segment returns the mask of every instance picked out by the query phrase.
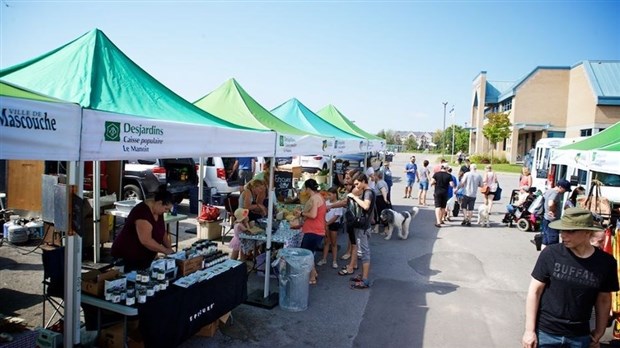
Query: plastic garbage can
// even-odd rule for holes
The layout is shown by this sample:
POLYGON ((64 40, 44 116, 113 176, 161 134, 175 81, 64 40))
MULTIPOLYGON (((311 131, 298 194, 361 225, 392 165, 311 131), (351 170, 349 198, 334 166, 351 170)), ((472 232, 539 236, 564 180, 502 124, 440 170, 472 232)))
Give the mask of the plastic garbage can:
POLYGON ((308 306, 309 288, 309 281, 310 275, 314 262, 314 256, 312 252, 308 250, 299 248, 285 248, 280 250, 279 255, 280 259, 279 264, 279 305, 283 310, 296 312, 306 310, 308 306))

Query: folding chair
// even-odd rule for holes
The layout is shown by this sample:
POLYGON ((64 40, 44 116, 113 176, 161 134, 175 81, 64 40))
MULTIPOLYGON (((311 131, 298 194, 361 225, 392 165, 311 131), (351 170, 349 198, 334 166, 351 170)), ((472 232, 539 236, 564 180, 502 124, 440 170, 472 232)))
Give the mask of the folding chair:
POLYGON ((221 234, 222 244, 224 244, 224 237, 229 233, 233 231, 234 227, 233 223, 235 210, 239 207, 239 195, 233 194, 229 194, 224 201, 224 206, 226 214, 225 213, 224 221, 222 224, 222 230, 221 234))
POLYGON ((63 317, 64 312, 64 269, 65 261, 64 257, 65 251, 65 247, 61 247, 50 250, 43 250, 42 258, 44 274, 44 278, 42 282, 43 286, 43 299, 42 322, 43 327, 46 328, 50 325, 57 314, 63 317), (45 322, 46 314, 46 303, 50 304, 54 310, 52 315, 47 322, 45 322))

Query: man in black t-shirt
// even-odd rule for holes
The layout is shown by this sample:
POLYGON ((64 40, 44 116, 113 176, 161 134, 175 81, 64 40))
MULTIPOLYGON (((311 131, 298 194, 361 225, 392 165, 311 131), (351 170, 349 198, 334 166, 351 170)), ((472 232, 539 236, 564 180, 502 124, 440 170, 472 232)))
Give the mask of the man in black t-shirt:
POLYGON ((541 252, 534 268, 526 300, 526 315, 525 330, 522 340, 522 347, 557 347, 561 346, 580 347, 599 347, 599 341, 606 329, 611 306, 611 293, 619 290, 616 260, 610 255, 591 245, 590 240, 593 233, 602 229, 594 225, 591 212, 581 208, 568 208, 561 219, 551 222, 549 226, 561 231, 562 243, 548 246, 541 252), (589 323, 593 306, 595 310, 596 318, 595 328, 591 330, 589 323))
POLYGON ((440 166, 440 171, 433 175, 431 181, 431 185, 434 186, 434 192, 435 210, 436 222, 435 226, 439 228, 441 225, 447 203, 448 197, 448 191, 450 186, 455 187, 455 183, 452 179, 452 175, 447 172, 448 165, 449 164, 445 163, 440 166))

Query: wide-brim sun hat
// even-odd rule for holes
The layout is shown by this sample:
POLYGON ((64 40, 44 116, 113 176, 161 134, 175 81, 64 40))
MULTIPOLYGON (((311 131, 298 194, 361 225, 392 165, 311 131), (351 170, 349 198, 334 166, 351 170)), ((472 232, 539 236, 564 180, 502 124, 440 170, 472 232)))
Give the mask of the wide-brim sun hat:
POLYGON ((248 209, 240 208, 239 208, 235 210, 234 215, 236 220, 238 221, 242 220, 247 217, 248 217, 249 211, 248 209))
POLYGON ((595 224, 592 214, 589 210, 584 209, 575 207, 566 209, 563 216, 558 220, 549 223, 549 227, 559 230, 570 231, 579 230, 602 231, 603 229, 602 227, 595 224))

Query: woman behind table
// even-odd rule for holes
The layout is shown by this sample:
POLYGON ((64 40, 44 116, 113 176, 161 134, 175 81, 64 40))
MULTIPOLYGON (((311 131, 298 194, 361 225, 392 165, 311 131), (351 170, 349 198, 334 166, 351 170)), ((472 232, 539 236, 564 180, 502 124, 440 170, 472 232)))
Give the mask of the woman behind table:
POLYGON ((236 260, 240 257, 241 260, 245 260, 245 256, 241 249, 241 243, 240 234, 246 232, 250 230, 249 217, 248 218, 249 213, 248 209, 239 208, 235 210, 234 215, 235 220, 233 229, 234 235, 229 245, 232 250, 231 255, 231 259, 236 260))
POLYGON ((261 196, 264 200, 266 188, 262 180, 252 180, 246 184, 239 198, 239 208, 249 209, 249 220, 254 221, 267 215, 267 209, 261 201, 260 202, 261 196))
POLYGON ((484 193, 485 202, 484 204, 488 206, 488 211, 490 215, 492 209, 493 201, 496 191, 498 187, 498 182, 496 173, 492 169, 492 165, 486 165, 486 172, 483 178, 483 182, 490 188, 485 195, 484 193))
MULTIPOLYGON (((303 233, 301 248, 309 250, 314 254, 314 252, 321 244, 325 235, 325 228, 326 204, 319 191, 319 184, 313 179, 307 179, 304 184, 304 188, 310 192, 310 197, 303 209, 299 212, 299 216, 305 219, 301 229, 303 233)), ((313 262, 313 267, 310 276, 309 284, 313 285, 316 284, 318 275, 313 262)))
POLYGON ((148 200, 138 203, 130 212, 121 231, 114 241, 111 250, 112 256, 124 260, 125 272, 138 269, 144 269, 149 267, 159 252, 166 255, 173 253, 169 236, 166 230, 163 214, 170 211, 172 207, 173 195, 162 186, 152 200, 148 200))

